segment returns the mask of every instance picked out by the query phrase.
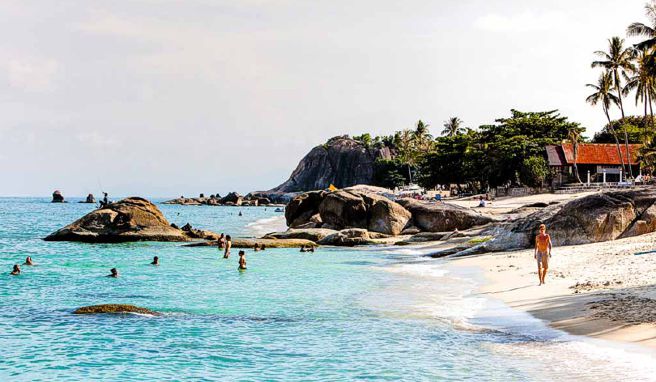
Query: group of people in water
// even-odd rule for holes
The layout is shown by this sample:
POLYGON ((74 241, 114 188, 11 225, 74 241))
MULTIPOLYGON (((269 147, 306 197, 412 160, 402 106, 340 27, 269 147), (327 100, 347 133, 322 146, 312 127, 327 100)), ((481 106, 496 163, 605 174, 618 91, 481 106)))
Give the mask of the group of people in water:
MULTIPOLYGON (((11 271, 10 275, 20 275, 22 271, 19 264, 15 264, 13 267, 12 272, 11 271)), ((35 264, 30 256, 28 256, 23 264, 23 265, 30 266, 34 266, 35 264)))

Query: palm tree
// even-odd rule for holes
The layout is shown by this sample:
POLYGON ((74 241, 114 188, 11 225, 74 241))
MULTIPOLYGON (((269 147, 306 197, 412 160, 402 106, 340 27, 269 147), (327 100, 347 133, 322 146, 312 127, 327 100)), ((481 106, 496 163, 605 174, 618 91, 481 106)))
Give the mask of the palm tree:
MULTIPOLYGON (((621 85, 621 80, 622 76, 626 76, 626 71, 634 70, 634 66, 632 61, 635 55, 634 49, 630 47, 624 48, 624 39, 617 37, 613 37, 608 40, 609 44, 609 52, 597 51, 594 53, 602 59, 598 61, 593 61, 591 65, 593 68, 598 67, 602 67, 611 72, 614 86, 617 93, 621 114, 621 119, 624 131, 625 139, 626 152, 629 153, 628 133, 626 125, 624 123, 625 115, 623 107, 621 85)), ((629 166, 630 177, 633 177, 631 167, 629 166)))
POLYGON ((578 149, 578 145, 581 140, 581 135, 578 128, 569 128, 567 134, 568 132, 568 138, 573 146, 573 163, 574 171, 576 178, 579 183, 582 183, 579 173, 577 165, 578 149))
POLYGON ((645 36, 647 39, 635 45, 636 48, 642 50, 647 50, 655 46, 656 46, 656 3, 652 1, 645 5, 645 13, 650 22, 651 26, 639 22, 635 22, 629 25, 627 29, 627 36, 645 36))
MULTIPOLYGON (((656 61, 653 50, 648 51, 640 50, 636 62, 636 66, 629 72, 631 76, 625 76, 626 83, 623 89, 623 95, 627 96, 632 90, 636 90, 635 101, 637 106, 639 102, 643 102, 644 108, 644 116, 646 121, 648 116, 648 107, 653 118, 652 102, 656 88, 654 80, 656 73, 656 61)), ((652 127, 653 129, 653 119, 652 117, 652 127)))
POLYGON ((413 138, 416 149, 423 151, 428 151, 432 149, 434 144, 434 138, 430 133, 428 129, 429 125, 424 123, 423 121, 419 120, 416 125, 416 129, 413 133, 413 138))
POLYGON ((618 153, 623 169, 626 171, 619 140, 610 119, 609 114, 609 109, 613 104, 617 106, 619 102, 618 97, 610 92, 613 84, 611 72, 605 71, 600 76, 596 84, 588 84, 585 86, 593 88, 595 92, 589 95, 585 100, 593 106, 594 106, 600 103, 608 122, 608 127, 616 143, 618 153))
POLYGON ((452 137, 459 134, 464 133, 465 129, 462 126, 463 122, 460 118, 456 117, 452 117, 443 123, 444 128, 441 135, 446 135, 452 137))

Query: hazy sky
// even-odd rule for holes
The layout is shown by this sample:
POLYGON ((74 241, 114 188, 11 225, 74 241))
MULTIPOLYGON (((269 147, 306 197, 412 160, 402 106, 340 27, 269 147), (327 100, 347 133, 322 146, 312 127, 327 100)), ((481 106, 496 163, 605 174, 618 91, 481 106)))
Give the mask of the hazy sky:
POLYGON ((473 128, 509 114, 511 108, 536 111, 555 109, 588 128, 588 137, 604 123, 603 112, 586 104, 586 83, 595 82, 599 72, 589 68, 595 50, 606 49, 606 39, 614 35, 625 36, 625 28, 631 21, 643 21, 644 0, 620 1, 505 1, 269 0, 175 0, 57 1, 1 0, 0 5, 0 161, 0 195, 46 195, 59 188, 66 195, 99 194, 101 186, 114 195, 173 196, 270 189, 286 179, 302 156, 312 147, 335 135, 360 133, 387 134, 413 125, 418 118, 430 123, 433 134, 438 134, 445 119, 457 115, 473 128))

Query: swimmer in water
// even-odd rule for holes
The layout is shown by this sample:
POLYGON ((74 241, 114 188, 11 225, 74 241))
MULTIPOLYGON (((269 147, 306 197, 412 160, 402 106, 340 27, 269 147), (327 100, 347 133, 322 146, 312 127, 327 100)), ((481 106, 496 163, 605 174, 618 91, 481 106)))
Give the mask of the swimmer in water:
POLYGON ((110 270, 111 274, 106 276, 107 277, 117 278, 119 277, 119 273, 117 269, 115 268, 113 268, 110 270))
POLYGON ((24 265, 32 266, 35 265, 30 256, 28 256, 25 261, 24 265))
POLYGON ((245 252, 246 251, 240 250, 238 254, 239 254, 239 270, 247 270, 246 265, 245 252))
POLYGON ((154 256, 153 261, 149 264, 157 266, 159 265, 159 260, 158 256, 154 256))
POLYGON ((241 211, 240 210, 238 216, 241 216, 239 217, 243 216, 241 211))
POLYGON ((218 248, 220 249, 224 249, 226 240, 225 237, 224 233, 221 233, 219 238, 218 241, 218 248))
POLYGON ((228 259, 230 255, 230 250, 232 245, 231 241, 231 237, 230 235, 226 235, 225 242, 225 248, 224 255, 224 259, 228 259))
POLYGON ((260 248, 258 244, 256 243, 254 246, 253 250, 255 251, 253 252, 257 252, 260 251, 260 248))
POLYGON ((260 251, 265 251, 266 249, 266 248, 265 244, 261 244, 260 247, 260 251))
POLYGON ((21 270, 19 265, 17 264, 15 264, 11 273, 9 274, 12 275, 19 275, 21 274, 21 270))

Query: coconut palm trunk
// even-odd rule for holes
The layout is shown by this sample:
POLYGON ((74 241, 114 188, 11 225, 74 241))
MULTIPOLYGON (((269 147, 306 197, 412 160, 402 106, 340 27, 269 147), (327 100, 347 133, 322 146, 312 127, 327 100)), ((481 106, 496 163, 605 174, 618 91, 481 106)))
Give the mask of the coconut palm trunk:
POLYGON ((628 173, 626 167, 625 169, 625 175, 627 172, 632 179, 633 175, 632 170, 630 162, 630 156, 628 135, 628 131, 625 122, 625 115, 624 111, 621 91, 619 83, 619 77, 617 69, 614 69, 615 85, 618 96, 619 104, 621 112, 621 121, 624 132, 625 145, 627 156, 627 161, 628 173))
POLYGON ((609 129, 615 141, 618 154, 622 167, 623 168, 625 168, 625 164, 622 153, 620 143, 615 130, 614 129, 612 125, 611 120, 609 116, 608 110, 605 106, 604 111, 607 118, 608 122, 609 129))

